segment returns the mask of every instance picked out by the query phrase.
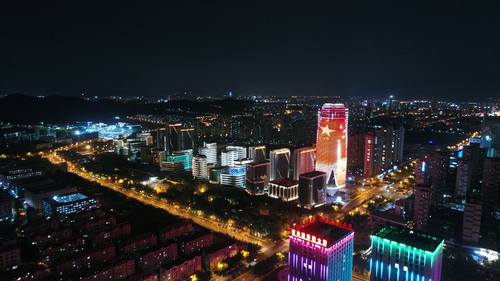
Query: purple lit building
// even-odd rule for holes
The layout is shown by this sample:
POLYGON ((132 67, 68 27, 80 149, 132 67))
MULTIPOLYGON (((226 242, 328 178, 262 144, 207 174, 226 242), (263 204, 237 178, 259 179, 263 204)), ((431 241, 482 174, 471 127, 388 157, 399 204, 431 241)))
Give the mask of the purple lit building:
POLYGON ((324 218, 320 216, 314 216, 308 220, 292 228, 290 239, 289 262, 289 274, 288 281, 310 280, 321 281, 331 280, 340 281, 352 281, 352 276, 353 256, 354 232, 351 225, 342 222, 324 218))

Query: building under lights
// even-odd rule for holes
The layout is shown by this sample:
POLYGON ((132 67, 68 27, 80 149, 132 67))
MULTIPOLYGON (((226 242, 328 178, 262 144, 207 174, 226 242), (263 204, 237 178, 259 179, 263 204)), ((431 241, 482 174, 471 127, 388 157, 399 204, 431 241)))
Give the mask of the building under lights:
POLYGON ((318 119, 318 128, 316 146, 317 155, 316 162, 316 170, 327 173, 327 188, 345 187, 347 163, 347 113, 344 104, 333 104, 327 103, 322 106, 318 119))
POLYGON ((354 232, 351 225, 318 216, 315 216, 302 223, 293 227, 291 231, 289 257, 289 274, 288 281, 295 281, 310 280, 321 281, 325 280, 346 281, 352 281, 354 232))
POLYGON ((286 148, 279 149, 270 151, 270 163, 271 167, 270 180, 274 180, 280 178, 288 177, 290 165, 290 149, 286 148))
POLYGON ((249 158, 250 158, 255 162, 261 161, 265 161, 266 159, 266 147, 265 145, 261 145, 259 146, 255 146, 249 147, 249 158))
POLYGON ((313 171, 315 166, 316 158, 316 149, 312 147, 303 147, 294 150, 293 159, 293 179, 298 180, 300 174, 307 173, 313 171))
POLYGON ((441 277, 442 257, 443 253, 444 239, 440 238, 417 231, 394 225, 387 225, 372 236, 372 249, 370 265, 370 281, 439 281, 441 277))

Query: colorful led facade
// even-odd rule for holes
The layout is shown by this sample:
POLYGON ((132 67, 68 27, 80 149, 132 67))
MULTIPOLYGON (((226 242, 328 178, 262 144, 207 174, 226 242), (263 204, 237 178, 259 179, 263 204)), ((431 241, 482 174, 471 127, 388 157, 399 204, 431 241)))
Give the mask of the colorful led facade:
POLYGON ((289 272, 288 281, 312 280, 319 281, 329 280, 342 281, 352 281, 352 275, 354 235, 352 226, 342 222, 324 218, 319 216, 315 216, 304 222, 292 228, 290 239, 289 262, 289 272))
POLYGON ((341 187, 345 186, 347 161, 347 116, 344 104, 332 104, 328 103, 323 105, 318 118, 318 127, 316 147, 317 151, 316 170, 326 172, 328 181, 327 188, 341 187))
POLYGON ((370 281, 439 281, 441 277, 441 268, 444 239, 402 227, 393 225, 387 225, 372 236, 372 250, 370 264, 370 281))

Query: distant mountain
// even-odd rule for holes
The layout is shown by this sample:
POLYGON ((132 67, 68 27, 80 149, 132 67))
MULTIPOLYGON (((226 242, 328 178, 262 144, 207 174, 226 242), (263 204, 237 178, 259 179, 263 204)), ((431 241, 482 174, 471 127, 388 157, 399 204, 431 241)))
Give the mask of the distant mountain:
POLYGON ((36 124, 42 121, 46 123, 69 123, 77 121, 100 121, 107 120, 115 116, 120 116, 142 114, 155 114, 160 115, 177 113, 178 112, 188 112, 198 114, 204 114, 211 113, 224 115, 242 112, 246 109, 250 108, 253 102, 249 101, 228 99, 208 102, 202 102, 182 100, 176 100, 171 102, 139 105, 132 103, 122 103, 104 99, 93 102, 87 101, 77 97, 57 96, 51 96, 44 98, 33 97, 20 94, 13 94, 0 99, 0 122, 8 122, 16 124, 36 124))

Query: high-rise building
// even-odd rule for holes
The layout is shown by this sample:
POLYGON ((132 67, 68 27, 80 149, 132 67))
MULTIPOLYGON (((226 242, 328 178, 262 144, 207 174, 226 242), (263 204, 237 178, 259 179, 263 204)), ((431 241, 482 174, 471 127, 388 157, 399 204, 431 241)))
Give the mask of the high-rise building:
POLYGON ((484 203, 483 207, 486 215, 489 218, 497 216, 500 211, 500 158, 486 158, 484 161, 484 166, 482 180, 481 193, 484 199, 483 203, 484 203))
POLYGON ((429 180, 431 187, 431 205, 442 205, 449 200, 454 192, 455 188, 455 184, 452 185, 449 181, 450 157, 450 153, 447 149, 442 151, 436 151, 432 152, 429 156, 430 171, 429 180))
POLYGON ((430 172, 429 167, 429 159, 427 158, 417 158, 416 161, 415 174, 415 178, 416 184, 423 185, 428 185, 429 183, 429 176, 430 172))
POLYGON ((326 173, 319 171, 313 171, 308 173, 302 174, 299 177, 299 185, 298 190, 299 200, 299 204, 307 208, 317 207, 322 205, 326 203, 326 173))
POLYGON ((303 147, 294 150, 293 157, 293 179, 298 180, 300 174, 307 173, 313 171, 315 166, 316 158, 316 149, 312 147, 303 147))
POLYGON ((493 149, 494 157, 499 157, 500 155, 500 117, 496 116, 489 116, 484 118, 481 125, 481 137, 488 140, 491 140, 491 146, 493 149))
POLYGON ((404 159, 403 157, 404 135, 404 128, 400 127, 396 129, 392 126, 387 126, 378 129, 372 130, 366 134, 364 147, 365 155, 363 176, 366 178, 371 178, 376 176, 393 168, 397 164, 401 163, 404 159))
POLYGON ((416 224, 416 230, 426 230, 429 218, 430 206, 430 202, 431 190, 429 186, 417 184, 414 188, 415 197, 414 212, 414 220, 416 224))
POLYGON ((180 130, 180 149, 178 150, 183 150, 194 149, 194 143, 196 136, 193 128, 185 128, 180 130))
POLYGON ((293 227, 291 231, 289 257, 289 281, 313 280, 318 281, 334 280, 337 281, 348 281, 352 280, 354 232, 351 225, 318 216, 314 216, 306 221, 293 227))
POLYGON ((255 162, 249 163, 246 166, 246 187, 248 192, 253 195, 257 195, 264 194, 268 189, 269 185, 270 165, 270 161, 259 161, 255 162))
POLYGON ((167 155, 171 155, 174 151, 182 150, 181 139, 181 132, 182 126, 181 122, 176 124, 169 124, 167 128, 168 128, 168 131, 166 135, 166 145, 165 150, 167 154, 167 155))
POLYGON ((344 104, 333 104, 327 103, 322 106, 318 120, 318 127, 316 147, 317 151, 316 170, 325 172, 327 176, 327 188, 341 187, 345 186, 347 163, 347 113, 344 104))
POLYGON ((280 178, 269 182, 269 188, 268 195, 273 198, 278 198, 284 201, 290 201, 298 199, 298 191, 299 181, 289 178, 280 178))
POLYGON ((462 242, 467 244, 468 243, 478 243, 479 241, 481 224, 482 212, 482 201, 480 198, 469 195, 467 198, 466 203, 464 207, 464 214, 462 228, 462 242))
POLYGON ((266 159, 266 147, 265 145, 261 145, 259 146, 255 146, 249 147, 249 158, 251 158, 254 162, 265 161, 266 159))
POLYGON ((370 264, 370 281, 419 281, 423 280, 428 281, 437 281, 441 280, 442 259, 444 243, 444 239, 440 238, 418 231, 405 228, 401 226, 391 225, 387 225, 372 235, 372 250, 370 264))
POLYGON ((270 151, 270 161, 271 169, 270 180, 274 180, 280 178, 288 177, 290 166, 290 150, 286 148, 281 148, 283 149, 279 149, 270 151))
POLYGON ((208 162, 207 161, 207 157, 204 155, 196 155, 193 157, 192 166, 192 173, 195 178, 206 179, 208 179, 208 173, 207 166, 208 162))

